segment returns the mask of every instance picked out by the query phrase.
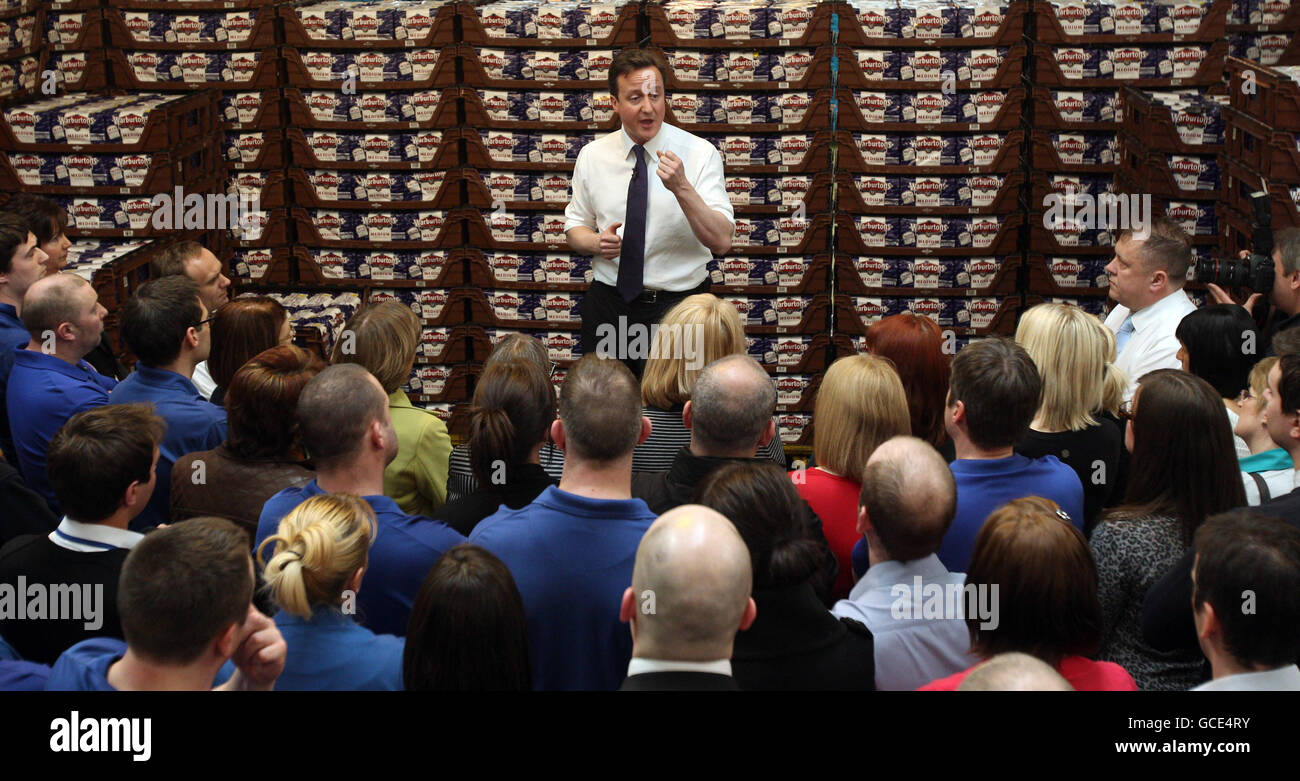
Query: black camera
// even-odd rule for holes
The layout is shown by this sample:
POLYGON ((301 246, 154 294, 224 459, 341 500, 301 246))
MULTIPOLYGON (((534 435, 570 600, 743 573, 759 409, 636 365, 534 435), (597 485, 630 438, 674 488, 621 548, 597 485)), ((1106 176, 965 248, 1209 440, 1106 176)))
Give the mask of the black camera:
POLYGON ((1266 294, 1272 290, 1274 277, 1272 217, 1268 194, 1264 192, 1255 192, 1250 195, 1255 215, 1252 233, 1252 252, 1246 259, 1234 258, 1196 260, 1194 267, 1194 279, 1200 282, 1216 284, 1225 289, 1237 291, 1243 288, 1266 294))

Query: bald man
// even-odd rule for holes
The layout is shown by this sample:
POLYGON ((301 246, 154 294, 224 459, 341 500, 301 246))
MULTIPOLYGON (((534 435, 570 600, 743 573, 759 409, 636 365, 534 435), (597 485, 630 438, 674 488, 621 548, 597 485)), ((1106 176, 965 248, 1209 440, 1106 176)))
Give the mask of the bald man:
POLYGON ((731 522, 716 511, 699 505, 683 505, 660 516, 646 533, 637 550, 631 586, 623 593, 620 620, 629 623, 633 642, 633 656, 621 691, 737 690, 730 664, 736 632, 748 629, 756 617, 756 606, 750 595, 752 574, 749 550, 731 522))
MULTIPOLYGON (((870 456, 863 476, 857 527, 868 545, 870 567, 851 590, 849 599, 837 602, 832 611, 836 616, 854 619, 868 626, 875 640, 876 685, 878 690, 913 690, 935 679, 968 669, 981 660, 969 652, 970 636, 962 616, 935 618, 916 608, 931 593, 964 586, 965 573, 949 573, 936 554, 955 515, 957 485, 943 457, 929 444, 915 437, 895 437, 880 445, 870 456)), ((959 611, 963 600, 954 599, 959 611)))
POLYGON ((960 691, 1075 691, 1068 681, 1049 665, 1035 657, 1024 653, 1010 652, 995 656, 971 672, 956 689, 960 691))
POLYGON ((13 367, 7 382, 6 403, 15 452, 19 467, 28 486, 45 498, 56 515, 61 514, 45 469, 46 450, 50 441, 67 420, 77 413, 108 402, 109 393, 118 382, 97 372, 82 359, 100 342, 107 312, 90 284, 75 274, 60 273, 40 279, 31 286, 23 299, 22 316, 30 337, 29 344, 15 350, 13 367))

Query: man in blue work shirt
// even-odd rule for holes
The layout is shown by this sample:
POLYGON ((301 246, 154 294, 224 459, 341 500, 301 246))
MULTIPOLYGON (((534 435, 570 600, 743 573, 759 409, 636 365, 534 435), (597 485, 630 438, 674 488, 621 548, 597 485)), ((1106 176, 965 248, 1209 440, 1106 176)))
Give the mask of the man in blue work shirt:
POLYGON ((13 367, 9 377, 6 402, 17 462, 28 487, 45 497, 56 516, 62 514, 46 473, 46 453, 49 442, 66 421, 79 412, 107 403, 116 381, 97 372, 82 358, 100 342, 107 312, 99 303, 95 290, 87 281, 73 274, 58 274, 38 280, 28 291, 23 301, 23 318, 29 334, 29 343, 12 349, 13 367))
MULTIPOLYGON (((466 539, 441 521, 405 514, 392 498, 383 495, 384 469, 397 455, 398 443, 389 411, 388 396, 379 383, 365 368, 355 364, 341 364, 328 367, 304 386, 296 412, 302 444, 316 465, 317 477, 302 487, 287 487, 267 501, 259 519, 255 546, 276 534, 281 520, 307 498, 325 493, 347 493, 362 497, 375 511, 379 530, 371 547, 362 587, 356 594, 357 620, 377 634, 405 635, 411 607, 428 571, 446 551, 466 539)), ((260 562, 269 561, 274 551, 273 544, 260 554, 260 562)))
POLYGON ((549 486, 530 504, 516 511, 505 507, 477 524, 469 540, 497 555, 511 571, 525 606, 534 688, 541 690, 617 690, 626 676, 633 649, 631 635, 620 619, 622 594, 632 578, 638 544, 656 517, 643 500, 631 497, 632 460, 634 448, 651 434, 651 422, 643 417, 639 385, 629 369, 620 362, 591 353, 569 370, 560 396, 559 417, 550 427, 554 442, 565 451, 565 466, 559 486, 549 486))
POLYGON ((0 349, 8 350, 20 344, 26 344, 30 338, 25 326, 20 318, 23 298, 30 287, 45 274, 46 254, 36 245, 36 237, 27 227, 25 222, 16 215, 0 214, 0 349))
POLYGON ((131 529, 137 531, 170 521, 169 503, 172 464, 187 453, 214 449, 226 439, 226 411, 203 399, 191 381, 195 364, 207 358, 210 348, 210 317, 200 298, 197 285, 186 277, 176 276, 151 281, 142 286, 122 309, 122 334, 128 346, 138 359, 135 371, 115 388, 110 396, 110 403, 152 403, 167 425, 167 431, 161 444, 157 472, 157 485, 146 509, 132 521, 131 529))

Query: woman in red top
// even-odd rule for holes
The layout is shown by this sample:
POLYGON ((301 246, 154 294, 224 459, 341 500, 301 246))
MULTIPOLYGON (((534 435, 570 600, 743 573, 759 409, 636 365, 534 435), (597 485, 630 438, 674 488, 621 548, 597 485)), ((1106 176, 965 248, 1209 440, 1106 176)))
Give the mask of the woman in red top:
POLYGON ((885 359, 865 354, 844 357, 834 362, 826 373, 818 391, 814 415, 813 451, 817 466, 812 469, 797 469, 789 473, 800 495, 821 519, 825 536, 839 563, 839 572, 831 594, 835 600, 846 598, 853 584, 851 557, 853 546, 862 536, 856 531, 861 478, 868 459, 877 446, 892 437, 910 434, 909 413, 904 389, 892 363, 885 359))
MULTIPOLYGON (((962 599, 952 600, 961 606, 971 638, 971 650, 985 660, 1004 652, 1024 652, 1049 663, 1077 690, 1137 691, 1133 678, 1118 664, 1089 660, 1101 641, 1103 620, 1099 598, 1097 569, 1086 540, 1052 501, 1036 496, 1009 501, 990 515, 976 538, 962 599)), ((920 686, 921 691, 953 691, 973 668, 920 686)), ((911 602, 922 602, 924 597, 906 595, 911 602)))

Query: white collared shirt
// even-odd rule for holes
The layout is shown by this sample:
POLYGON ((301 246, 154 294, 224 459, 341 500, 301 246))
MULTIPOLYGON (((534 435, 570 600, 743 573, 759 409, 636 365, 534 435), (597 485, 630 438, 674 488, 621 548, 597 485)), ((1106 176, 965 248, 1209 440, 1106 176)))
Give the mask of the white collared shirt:
POLYGON ((216 384, 211 375, 209 369, 208 361, 206 360, 196 364, 191 380, 202 397, 206 400, 210 400, 212 395, 216 388, 216 384))
POLYGON ((723 659, 701 662, 651 659, 634 657, 630 662, 628 668, 628 676, 651 673, 668 672, 696 672, 732 676, 731 663, 729 659, 723 659))
MULTIPOLYGON (((722 213, 734 226, 734 210, 727 195, 721 153, 706 140, 664 122, 655 137, 645 144, 647 173, 649 177, 643 272, 644 287, 649 290, 685 291, 702 284, 707 274, 706 265, 713 255, 696 237, 678 201, 656 174, 657 152, 670 150, 683 160, 684 175, 710 209, 722 213)), ((566 209, 565 231, 584 225, 599 234, 615 222, 626 223, 627 193, 636 158, 632 150, 635 144, 622 127, 586 145, 579 153, 572 178, 572 199, 566 209)), ((597 253, 593 258, 594 280, 616 287, 618 259, 609 260, 597 253)))
MULTIPOLYGON (((1180 345, 1174 333, 1182 318, 1197 308, 1183 290, 1178 289, 1153 304, 1133 313, 1133 333, 1117 358, 1116 366, 1125 372, 1129 381, 1124 400, 1131 399, 1142 376, 1157 369, 1178 369, 1182 367, 1176 356, 1180 345)), ((1132 311, 1122 305, 1116 305, 1105 320, 1105 325, 1116 334, 1132 311)))
POLYGON ((58 527, 47 536, 49 540, 60 547, 77 552, 95 553, 115 549, 131 549, 144 537, 140 533, 99 524, 78 522, 65 516, 58 527))
POLYGON ((1213 679, 1192 689, 1192 691, 1300 691, 1300 668, 1293 664, 1266 671, 1236 674, 1213 679))

